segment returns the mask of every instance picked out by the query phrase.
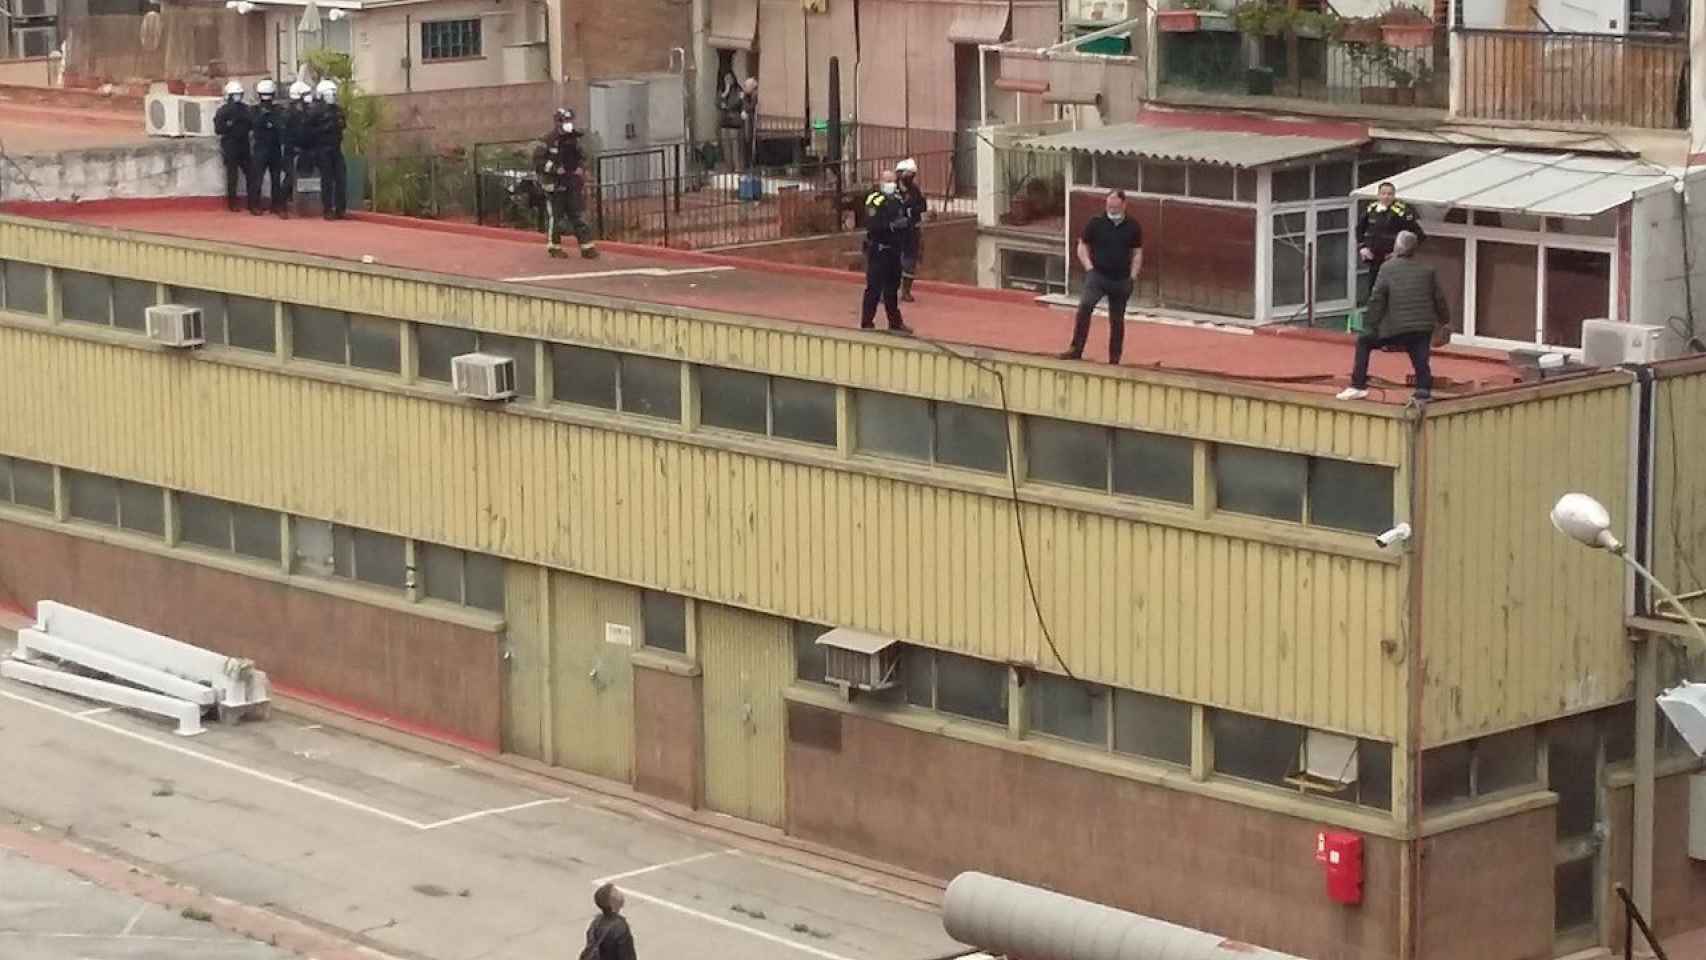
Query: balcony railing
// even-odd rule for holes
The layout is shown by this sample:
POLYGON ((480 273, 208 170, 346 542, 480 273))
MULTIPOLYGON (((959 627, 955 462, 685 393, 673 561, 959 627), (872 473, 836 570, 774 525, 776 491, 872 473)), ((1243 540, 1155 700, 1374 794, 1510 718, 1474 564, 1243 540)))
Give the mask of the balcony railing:
POLYGON ((1294 98, 1348 105, 1447 107, 1449 71, 1447 51, 1441 42, 1415 49, 1374 42, 1354 42, 1341 39, 1273 36, 1250 38, 1239 32, 1199 31, 1160 34, 1160 77, 1163 93, 1190 92, 1294 98))
POLYGON ((1462 116, 1507 121, 1669 129, 1687 128, 1687 38, 1667 34, 1619 35, 1472 29, 1459 29, 1462 82, 1462 116))

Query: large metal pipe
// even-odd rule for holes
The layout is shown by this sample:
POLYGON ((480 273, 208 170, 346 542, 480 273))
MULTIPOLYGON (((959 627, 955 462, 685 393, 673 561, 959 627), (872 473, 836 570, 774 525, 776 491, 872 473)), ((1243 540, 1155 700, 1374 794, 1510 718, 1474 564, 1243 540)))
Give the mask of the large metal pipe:
POLYGON ((1208 933, 975 872, 961 873, 947 888, 943 925, 951 938, 978 949, 1028 960, 1298 960, 1289 956, 1208 933))

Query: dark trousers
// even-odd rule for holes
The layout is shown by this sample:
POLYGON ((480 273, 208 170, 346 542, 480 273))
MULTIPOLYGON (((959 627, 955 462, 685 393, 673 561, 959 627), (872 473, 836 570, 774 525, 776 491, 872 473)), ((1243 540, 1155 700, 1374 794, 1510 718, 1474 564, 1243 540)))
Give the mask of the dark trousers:
POLYGON ((873 327, 879 299, 884 308, 889 328, 898 328, 902 323, 898 300, 902 271, 900 246, 893 244, 868 244, 866 254, 867 263, 866 280, 861 309, 861 326, 865 328, 873 327))
POLYGON ((916 275, 916 269, 921 259, 921 238, 919 230, 915 227, 906 233, 901 242, 900 262, 903 277, 908 280, 914 279, 916 275))
POLYGON ((316 163, 320 176, 323 215, 328 218, 342 218, 347 212, 346 164, 340 146, 318 150, 316 163))
POLYGON ((288 211, 290 206, 294 199, 298 174, 299 151, 294 148, 286 148, 282 155, 282 175, 280 187, 282 200, 282 207, 275 203, 275 210, 288 211))
POLYGON ((592 232, 584 217, 584 204, 580 190, 572 188, 567 190, 552 191, 547 194, 548 245, 553 248, 559 246, 565 232, 572 233, 580 245, 586 246, 592 243, 592 232))
POLYGON ((255 193, 258 200, 260 181, 265 180, 269 191, 271 212, 278 213, 285 211, 286 196, 284 187, 285 167, 282 154, 277 150, 257 157, 255 162, 256 174, 256 186, 255 193))
POLYGON ((1359 292, 1361 295, 1358 305, 1365 305, 1370 297, 1381 267, 1388 257, 1384 255, 1376 255, 1369 263, 1368 286, 1359 292))
POLYGON ((231 146, 222 145, 221 154, 224 168, 227 206, 230 211, 238 210, 237 187, 239 176, 243 179, 248 209, 258 210, 260 190, 252 155, 246 144, 231 146))
POLYGON ((1121 278, 1110 277, 1092 270, 1087 276, 1077 312, 1070 352, 1081 355, 1087 342, 1093 312, 1104 296, 1108 302, 1110 328, 1109 339, 1109 360, 1118 363, 1123 349, 1125 310, 1133 289, 1132 281, 1129 277, 1121 278))
POLYGON ((1432 381, 1430 359, 1432 334, 1427 332, 1409 333, 1383 338, 1372 332, 1365 332, 1357 337, 1354 363, 1351 378, 1351 386, 1357 389, 1366 389, 1370 356, 1374 350, 1391 346, 1400 348, 1409 354, 1414 371, 1416 392, 1431 393, 1432 381))

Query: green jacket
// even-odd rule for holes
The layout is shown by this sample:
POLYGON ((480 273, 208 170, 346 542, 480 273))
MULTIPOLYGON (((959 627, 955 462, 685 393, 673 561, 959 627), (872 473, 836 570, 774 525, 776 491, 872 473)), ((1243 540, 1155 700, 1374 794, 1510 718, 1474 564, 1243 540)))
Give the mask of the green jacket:
POLYGON ((1449 325, 1451 321, 1449 303, 1433 266, 1415 260, 1411 257, 1393 257, 1382 265, 1366 310, 1364 328, 1383 338, 1416 333, 1432 333, 1436 327, 1449 325))

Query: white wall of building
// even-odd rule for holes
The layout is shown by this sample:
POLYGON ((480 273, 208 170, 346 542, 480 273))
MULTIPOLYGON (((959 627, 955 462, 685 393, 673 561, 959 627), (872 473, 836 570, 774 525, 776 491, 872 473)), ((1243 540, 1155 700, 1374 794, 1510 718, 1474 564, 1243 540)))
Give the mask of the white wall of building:
POLYGON ((1706 170, 1691 179, 1687 196, 1691 270, 1685 271, 1682 238, 1683 208, 1679 195, 1672 189, 1660 189, 1634 200, 1631 230, 1631 263, 1630 320, 1634 323, 1660 325, 1685 323, 1688 316, 1685 272, 1691 281, 1696 335, 1706 338, 1706 170))
POLYGON ((134 146, 66 151, 46 154, 14 156, 11 163, 0 165, 0 201, 87 201, 134 198, 223 196, 224 181, 217 141, 210 139, 164 139, 134 146))
MULTIPOLYGON (((524 45, 547 40, 549 33, 543 8, 526 0, 501 0, 497 2, 437 2, 349 14, 347 41, 342 38, 343 25, 325 30, 320 38, 337 38, 331 44, 335 49, 347 42, 357 84, 369 93, 388 94, 491 86, 521 82, 540 82, 550 79, 536 49, 524 45), (478 57, 436 62, 424 60, 421 47, 423 22, 477 19, 481 22, 481 51, 478 57)), ((303 53, 295 30, 302 9, 293 7, 267 14, 268 58, 288 77, 303 53)), ((328 11, 320 12, 324 24, 328 11)))

